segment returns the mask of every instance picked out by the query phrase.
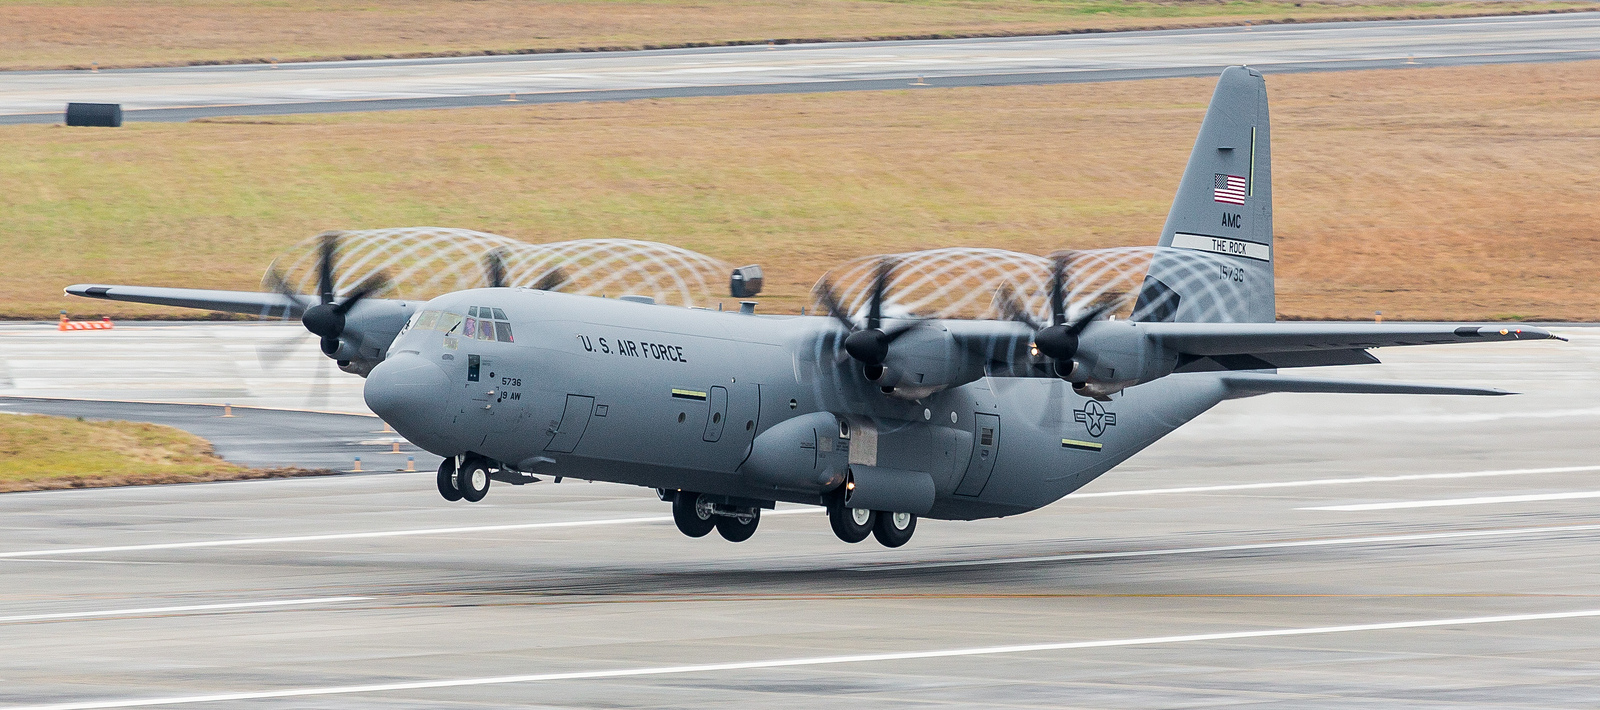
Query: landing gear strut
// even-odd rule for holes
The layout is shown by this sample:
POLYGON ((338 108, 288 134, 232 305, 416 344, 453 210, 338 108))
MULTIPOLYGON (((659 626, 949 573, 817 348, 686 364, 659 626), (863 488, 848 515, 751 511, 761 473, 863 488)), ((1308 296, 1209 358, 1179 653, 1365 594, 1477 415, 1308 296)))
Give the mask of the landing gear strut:
POLYGON ((725 539, 731 542, 741 542, 750 538, 756 530, 760 520, 760 509, 753 507, 748 508, 736 508, 732 514, 719 515, 716 519, 716 527, 720 535, 725 539))

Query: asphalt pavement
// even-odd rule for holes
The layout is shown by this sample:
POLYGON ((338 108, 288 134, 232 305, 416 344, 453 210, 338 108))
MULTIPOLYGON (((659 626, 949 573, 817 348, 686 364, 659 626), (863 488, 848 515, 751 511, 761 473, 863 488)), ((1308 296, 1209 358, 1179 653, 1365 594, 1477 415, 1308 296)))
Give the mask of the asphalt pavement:
POLYGON ((361 459, 363 471, 376 472, 403 470, 409 465, 420 471, 436 470, 441 459, 410 444, 374 416, 300 410, 286 410, 208 405, 16 397, 0 395, 0 413, 23 413, 85 418, 91 420, 120 420, 146 422, 183 429, 209 441, 218 455, 231 462, 258 468, 296 468, 353 471, 357 457, 361 459))
POLYGON ((778 45, 635 51, 87 71, 0 72, 0 123, 58 123, 68 101, 120 103, 128 121, 183 121, 201 117, 512 105, 530 103, 802 92, 1084 82, 1214 75, 1227 65, 1247 64, 1270 73, 1600 59, 1600 12, 1545 15, 1408 21, 1298 24, 1031 37, 778 45))
POLYGON ((1279 394, 1223 403, 1081 491, 1041 511, 994 521, 923 521, 910 545, 897 549, 836 541, 817 509, 780 505, 747 543, 682 537, 650 490, 581 481, 493 487, 482 503, 443 502, 426 473, 7 494, 0 498, 0 707, 431 708, 451 707, 868 708, 1593 708, 1600 690, 1600 386, 1600 330, 1570 327, 1560 341, 1379 350, 1385 363, 1326 374, 1497 385, 1525 394, 1493 398, 1279 394))

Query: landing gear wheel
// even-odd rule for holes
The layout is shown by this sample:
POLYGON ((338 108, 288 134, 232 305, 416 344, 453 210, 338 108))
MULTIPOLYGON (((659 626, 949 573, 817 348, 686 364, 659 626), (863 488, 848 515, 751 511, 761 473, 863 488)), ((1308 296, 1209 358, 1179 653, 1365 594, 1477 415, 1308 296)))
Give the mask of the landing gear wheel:
POLYGON ((865 509, 848 508, 842 505, 833 505, 828 510, 831 527, 838 538, 847 543, 858 543, 866 539, 873 532, 877 516, 873 511, 865 509))
POLYGON ((911 538, 915 530, 917 519, 917 515, 906 513, 895 513, 880 511, 876 515, 877 519, 873 529, 873 534, 880 543, 886 547, 895 548, 906 544, 911 538))
POLYGON ((716 520, 709 502, 702 505, 702 494, 686 491, 678 491, 672 505, 673 517, 678 529, 687 536, 697 538, 707 535, 716 527, 716 520))
POLYGON ((466 463, 456 477, 457 484, 462 498, 470 502, 479 502, 486 496, 490 483, 490 478, 486 463, 481 459, 472 459, 466 463))
POLYGON ((759 523, 760 513, 760 508, 741 508, 736 516, 717 516, 715 525, 720 535, 725 539, 731 542, 741 542, 750 538, 756 530, 759 523))
POLYGON ((463 496, 456 483, 456 466, 454 457, 447 457, 441 463, 438 469, 437 480, 438 491, 446 501, 460 501, 463 496))

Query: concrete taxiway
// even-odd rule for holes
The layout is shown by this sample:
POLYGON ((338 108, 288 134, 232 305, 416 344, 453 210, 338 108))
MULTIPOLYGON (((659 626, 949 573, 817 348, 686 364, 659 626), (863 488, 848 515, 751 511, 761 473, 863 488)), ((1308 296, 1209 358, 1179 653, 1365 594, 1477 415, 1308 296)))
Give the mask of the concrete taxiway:
POLYGON ((426 59, 87 71, 5 72, 0 83, 0 123, 59 123, 66 101, 122 103, 127 120, 182 121, 197 117, 506 105, 506 101, 543 102, 954 86, 1054 83, 1213 75, 1229 64, 1248 64, 1269 72, 1313 71, 1600 59, 1600 12, 1553 15, 1385 22, 1301 24, 1034 37, 817 44, 426 59))
POLYGON ((0 495, 0 703, 8 707, 428 708, 449 707, 1211 707, 1593 707, 1600 687, 1600 525, 1592 496, 1600 487, 1600 330, 1573 327, 1561 342, 1384 350, 1385 364, 1336 374, 1507 386, 1526 395, 1494 398, 1278 395, 1225 403, 1075 495, 1036 513, 991 522, 924 522, 910 546, 896 550, 837 542, 815 510, 783 506, 744 544, 680 536, 650 491, 574 481, 494 488, 481 504, 443 502, 426 473, 0 495))

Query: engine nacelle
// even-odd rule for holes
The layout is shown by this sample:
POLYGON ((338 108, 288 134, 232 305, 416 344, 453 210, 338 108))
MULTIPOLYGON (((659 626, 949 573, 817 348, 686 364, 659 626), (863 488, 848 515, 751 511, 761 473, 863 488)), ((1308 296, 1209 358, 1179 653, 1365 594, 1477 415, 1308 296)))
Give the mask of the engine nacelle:
POLYGON ((1096 321, 1083 333, 1081 345, 1070 370, 1063 378, 1071 381, 1079 394, 1101 398, 1131 386, 1154 380, 1172 373, 1177 365, 1177 352, 1161 347, 1152 341, 1139 323, 1128 321, 1096 321))

